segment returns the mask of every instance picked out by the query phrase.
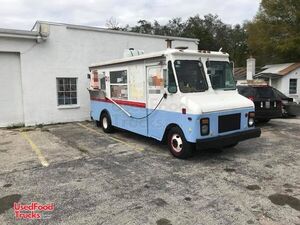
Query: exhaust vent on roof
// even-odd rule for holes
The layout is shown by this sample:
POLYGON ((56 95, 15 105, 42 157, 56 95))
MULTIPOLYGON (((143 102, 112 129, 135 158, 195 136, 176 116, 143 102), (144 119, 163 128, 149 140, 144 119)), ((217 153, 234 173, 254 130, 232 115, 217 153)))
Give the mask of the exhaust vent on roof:
POLYGON ((144 50, 136 50, 133 48, 128 48, 130 49, 125 49, 123 55, 123 57, 128 57, 142 55, 144 54, 144 50))

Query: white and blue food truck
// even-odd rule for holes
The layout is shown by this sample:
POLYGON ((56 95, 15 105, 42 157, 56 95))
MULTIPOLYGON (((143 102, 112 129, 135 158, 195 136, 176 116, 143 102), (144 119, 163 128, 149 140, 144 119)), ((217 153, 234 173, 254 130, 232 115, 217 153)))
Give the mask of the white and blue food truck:
POLYGON ((91 65, 90 70, 90 80, 91 118, 107 133, 112 132, 114 128, 119 128, 162 141, 166 141, 170 151, 175 157, 186 158, 190 156, 194 149, 220 148, 233 146, 244 140, 261 136, 260 128, 255 128, 254 119, 255 115, 253 102, 237 93, 228 54, 221 52, 188 50, 184 48, 173 49, 169 48, 163 51, 147 54, 143 54, 91 65))

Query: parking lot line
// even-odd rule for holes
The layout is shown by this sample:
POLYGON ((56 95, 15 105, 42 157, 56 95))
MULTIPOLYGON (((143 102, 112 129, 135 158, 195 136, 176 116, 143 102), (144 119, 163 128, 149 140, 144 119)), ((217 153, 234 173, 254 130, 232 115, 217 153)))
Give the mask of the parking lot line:
POLYGON ((80 126, 84 128, 97 134, 110 139, 126 145, 132 148, 136 151, 140 152, 144 151, 144 149, 139 147, 137 147, 134 145, 126 142, 114 137, 112 137, 108 135, 102 133, 96 130, 84 125, 80 123, 76 123, 80 126))
POLYGON ((44 167, 48 167, 49 165, 49 164, 43 155, 41 151, 25 132, 22 132, 20 133, 23 138, 29 143, 33 151, 35 152, 39 159, 41 163, 44 167))

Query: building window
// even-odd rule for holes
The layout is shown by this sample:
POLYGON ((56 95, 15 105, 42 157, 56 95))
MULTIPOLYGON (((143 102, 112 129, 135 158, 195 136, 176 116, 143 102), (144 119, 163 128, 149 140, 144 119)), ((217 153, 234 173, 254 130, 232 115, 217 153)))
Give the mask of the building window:
POLYGON ((290 79, 289 82, 289 94, 297 94, 297 79, 290 79))
POLYGON ((127 71, 125 70, 121 70, 123 71, 114 71, 110 72, 110 84, 111 94, 111 98, 124 99, 128 99, 128 90, 127 85, 128 87, 127 80, 127 71))
POLYGON ((58 105, 72 105, 77 104, 77 78, 57 78, 56 81, 57 81, 58 105))

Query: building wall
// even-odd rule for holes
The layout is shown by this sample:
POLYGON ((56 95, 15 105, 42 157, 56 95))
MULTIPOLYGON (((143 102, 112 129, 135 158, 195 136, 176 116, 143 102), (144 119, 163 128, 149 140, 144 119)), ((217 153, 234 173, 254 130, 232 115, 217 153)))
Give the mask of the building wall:
POLYGON ((279 90, 280 90, 279 85, 281 85, 280 79, 278 78, 274 79, 269 79, 269 85, 270 85, 275 88, 279 90))
POLYGON ((295 101, 300 102, 300 68, 298 68, 282 78, 280 87, 283 91, 282 92, 286 95, 292 98, 294 98, 295 101), (289 83, 290 79, 297 79, 297 94, 289 94, 289 83))
POLYGON ((293 100, 300 103, 300 68, 298 68, 290 73, 282 77, 283 78, 272 79, 272 86, 279 90, 287 96, 295 99, 293 100), (297 79, 297 94, 289 94, 289 85, 290 79, 297 79))
MULTIPOLYGON (((93 63, 122 57, 124 49, 129 48, 142 49, 147 53, 166 49, 166 44, 164 38, 156 38, 140 36, 135 36, 123 34, 117 34, 68 28, 62 25, 50 25, 50 35, 46 41, 41 43, 37 43, 32 40, 10 39, 5 40, 4 42, 0 41, 0 51, 12 51, 21 52, 21 68, 23 91, 24 117, 25 125, 29 125, 76 121, 80 121, 89 119, 90 106, 89 95, 87 90, 88 84, 87 73, 89 72, 87 67, 93 63), (62 107, 57 105, 57 94, 56 77, 74 77, 78 79, 77 87, 78 101, 78 105, 70 107, 62 107)), ((192 41, 174 41, 173 46, 187 46, 191 49, 197 49, 196 43, 192 41)))

